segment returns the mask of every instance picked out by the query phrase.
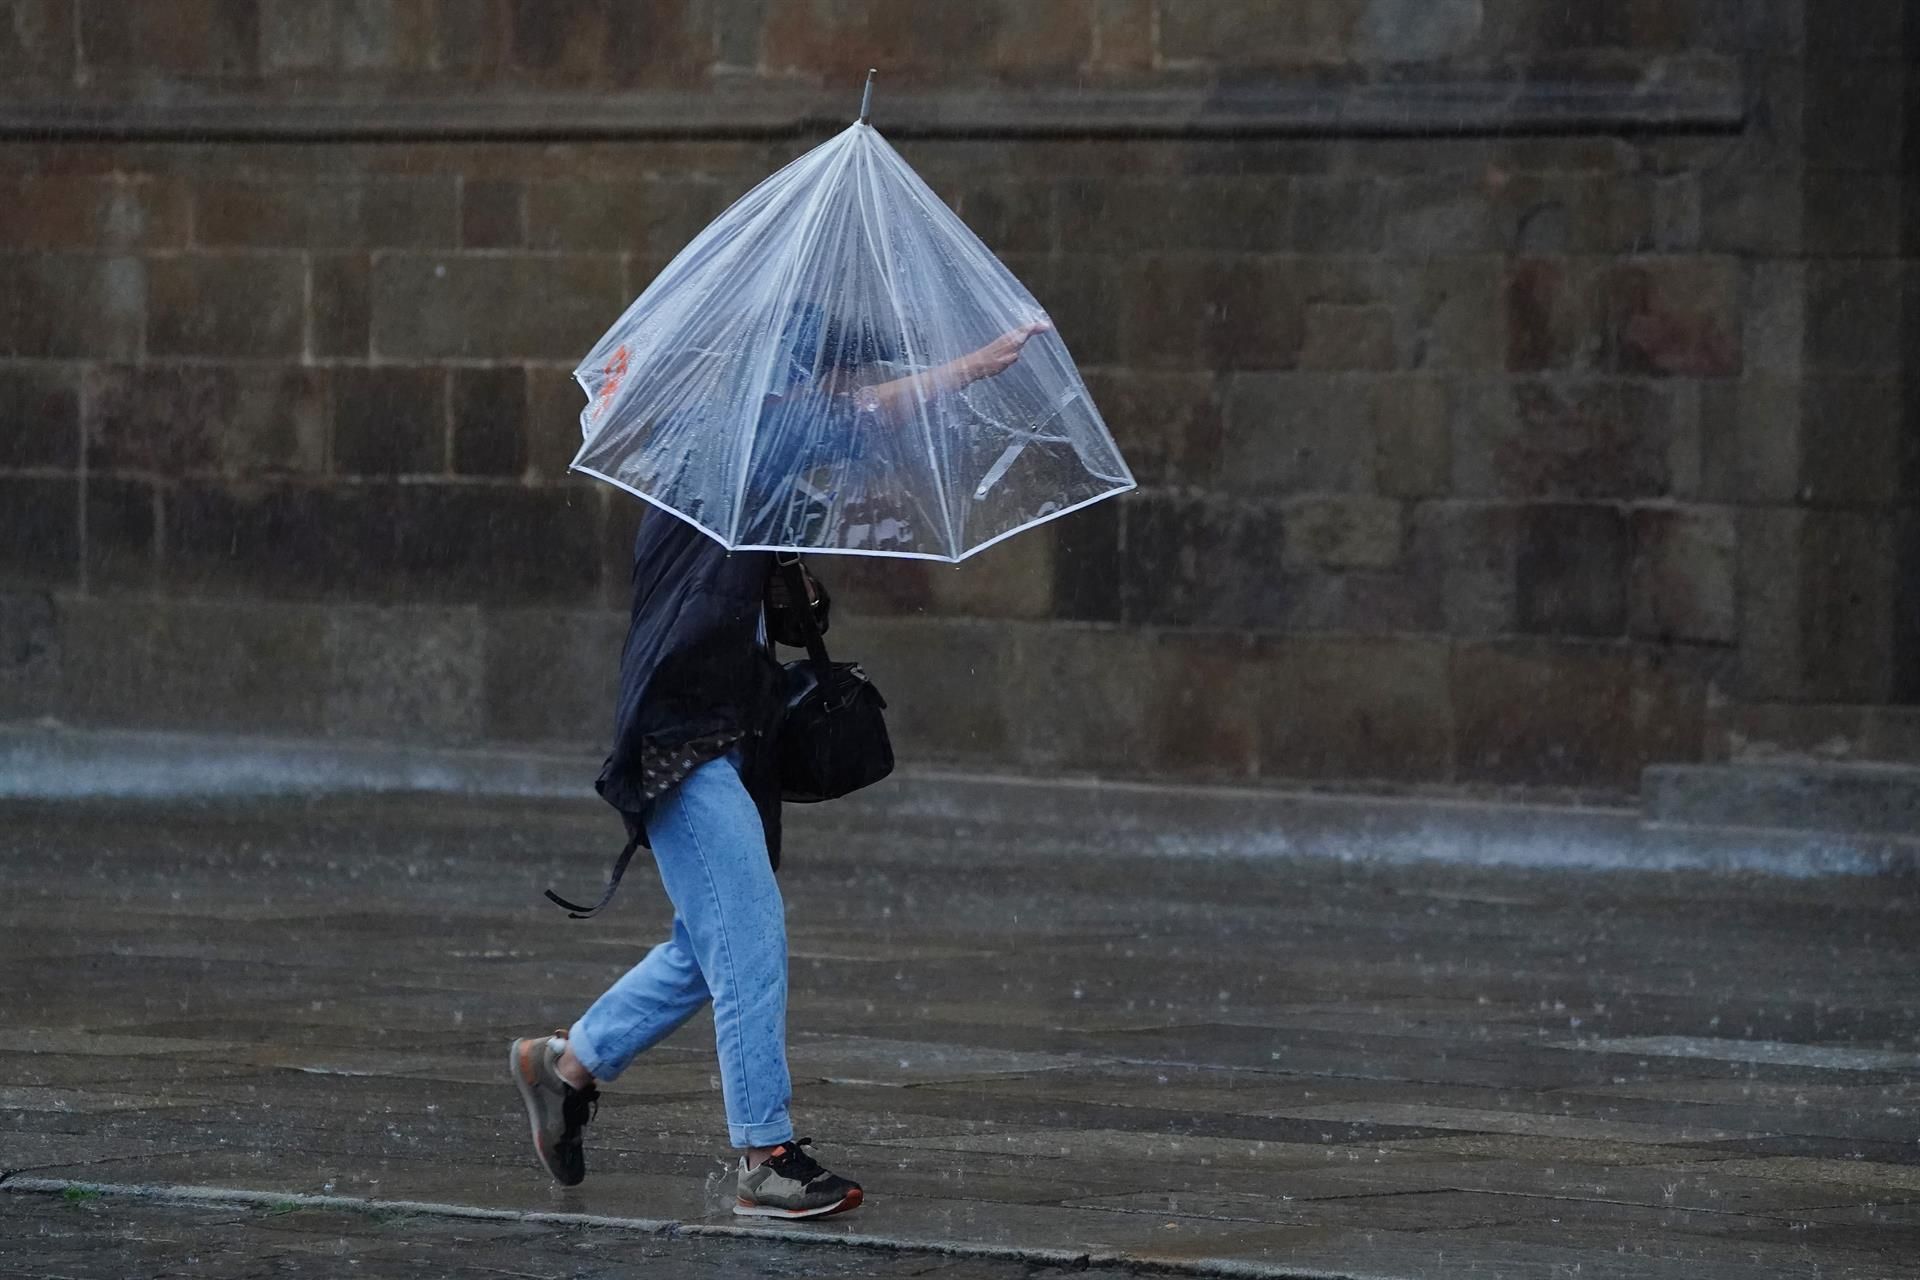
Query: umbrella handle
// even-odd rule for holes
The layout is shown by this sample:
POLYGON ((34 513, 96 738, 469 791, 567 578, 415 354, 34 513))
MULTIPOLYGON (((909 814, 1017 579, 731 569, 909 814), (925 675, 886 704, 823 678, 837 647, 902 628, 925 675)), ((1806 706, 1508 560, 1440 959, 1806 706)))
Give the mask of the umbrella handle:
POLYGON ((866 82, 861 105, 858 123, 863 124, 869 124, 873 91, 874 79, 878 69, 870 69, 866 82))

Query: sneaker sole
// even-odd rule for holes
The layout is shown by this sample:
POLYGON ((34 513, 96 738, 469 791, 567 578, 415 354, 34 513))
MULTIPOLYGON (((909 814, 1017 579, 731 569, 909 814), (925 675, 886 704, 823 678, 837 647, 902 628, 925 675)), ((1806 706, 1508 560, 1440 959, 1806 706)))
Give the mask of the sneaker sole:
POLYGON ((830 1216, 851 1210, 859 1206, 863 1200, 863 1192, 857 1188, 835 1204, 812 1209, 790 1210, 769 1206, 754 1205, 743 1201, 737 1202, 732 1212, 738 1216, 787 1219, 806 1219, 830 1216))
POLYGON ((514 1040, 509 1047, 509 1071, 528 1116, 531 1136, 536 1156, 542 1166, 554 1180, 562 1185, 578 1185, 569 1183, 555 1167, 543 1138, 537 1101, 526 1078, 522 1059, 521 1040, 514 1040))

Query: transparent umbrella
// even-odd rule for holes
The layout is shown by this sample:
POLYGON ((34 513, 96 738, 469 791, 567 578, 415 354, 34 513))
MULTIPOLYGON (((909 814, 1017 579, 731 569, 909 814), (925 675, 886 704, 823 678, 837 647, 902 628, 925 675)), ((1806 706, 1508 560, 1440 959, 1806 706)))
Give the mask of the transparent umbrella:
POLYGON ((1038 303, 865 119, 761 182, 693 240, 596 346, 575 374, 588 394, 575 469, 604 479, 697 525, 729 548, 848 553, 958 561, 1027 528, 1134 487, 1133 479, 1060 337, 1038 303))

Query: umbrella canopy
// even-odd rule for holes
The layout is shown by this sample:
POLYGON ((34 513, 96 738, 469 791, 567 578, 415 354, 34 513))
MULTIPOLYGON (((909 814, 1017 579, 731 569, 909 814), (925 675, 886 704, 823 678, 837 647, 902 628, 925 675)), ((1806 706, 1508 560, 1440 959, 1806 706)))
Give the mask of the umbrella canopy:
POLYGON ((864 120, 790 164, 736 202, 675 258, 575 371, 590 400, 581 416, 584 443, 572 465, 691 521, 729 548, 851 553, 958 561, 1019 531, 1135 486, 1058 333, 1033 297, 864 120))

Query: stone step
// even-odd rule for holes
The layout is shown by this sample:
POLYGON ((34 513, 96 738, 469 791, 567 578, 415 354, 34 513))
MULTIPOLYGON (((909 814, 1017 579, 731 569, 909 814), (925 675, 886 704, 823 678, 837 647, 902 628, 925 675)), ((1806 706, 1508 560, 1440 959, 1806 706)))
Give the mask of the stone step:
POLYGON ((1719 765, 1657 765, 1643 772, 1642 797, 1644 814, 1648 821, 1702 826, 1766 828, 1844 833, 1876 833, 1920 840, 1920 765, 1883 763, 1768 762, 1719 765))

